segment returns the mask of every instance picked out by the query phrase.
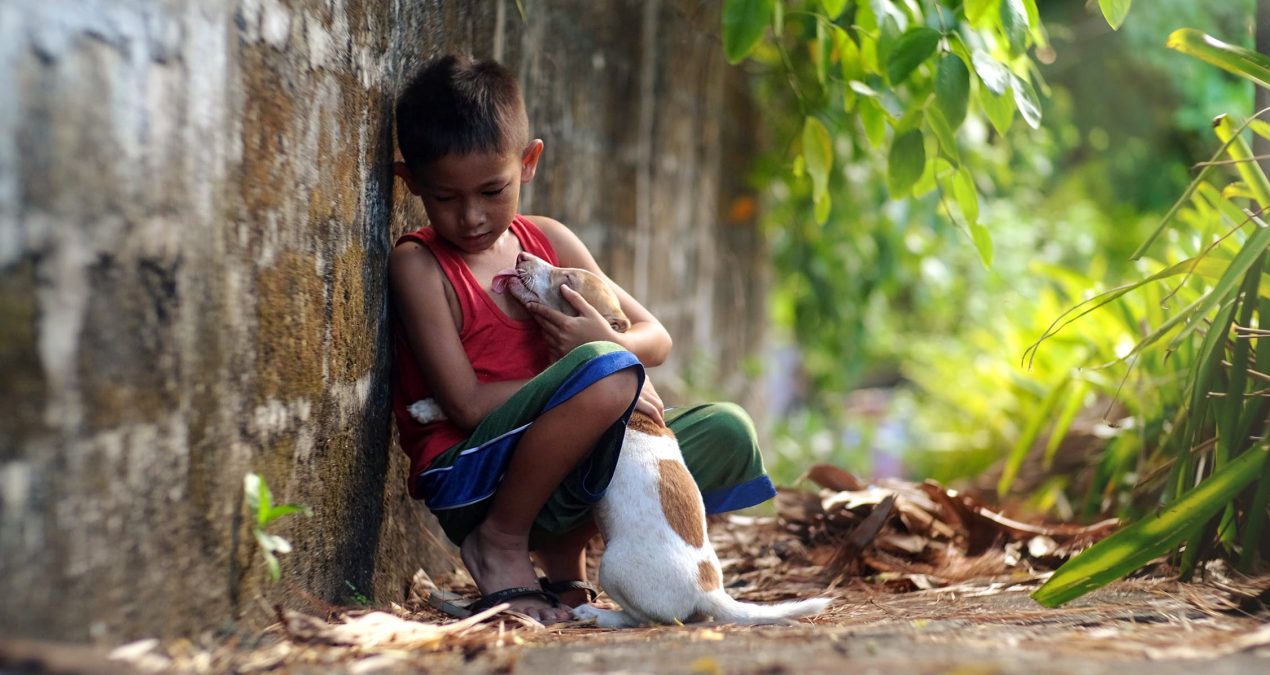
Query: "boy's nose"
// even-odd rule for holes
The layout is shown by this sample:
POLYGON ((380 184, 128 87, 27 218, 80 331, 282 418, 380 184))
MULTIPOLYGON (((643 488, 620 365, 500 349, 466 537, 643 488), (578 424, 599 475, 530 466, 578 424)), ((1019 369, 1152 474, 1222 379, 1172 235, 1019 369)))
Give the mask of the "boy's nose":
POLYGON ((471 225, 478 226, 483 223, 483 212, 478 205, 474 204, 464 209, 463 214, 463 218, 466 224, 471 225))

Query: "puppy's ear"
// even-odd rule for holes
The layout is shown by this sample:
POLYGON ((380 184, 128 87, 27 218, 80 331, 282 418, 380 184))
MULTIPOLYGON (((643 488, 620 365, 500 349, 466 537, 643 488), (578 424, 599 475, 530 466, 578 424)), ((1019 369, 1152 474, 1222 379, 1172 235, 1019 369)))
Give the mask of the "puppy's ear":
POLYGON ((629 328, 631 323, 627 317, 623 314, 609 314, 604 317, 609 321, 609 325, 618 333, 625 333, 629 328))

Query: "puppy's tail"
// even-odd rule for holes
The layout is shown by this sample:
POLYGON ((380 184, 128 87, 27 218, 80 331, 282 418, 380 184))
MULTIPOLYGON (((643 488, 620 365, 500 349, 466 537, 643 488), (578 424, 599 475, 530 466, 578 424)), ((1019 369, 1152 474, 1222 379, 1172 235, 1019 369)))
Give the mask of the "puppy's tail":
POLYGON ((711 615, 719 622, 747 625, 788 623, 792 619, 816 615, 822 612, 830 602, 830 598, 816 598, 768 605, 749 603, 738 601, 728 595, 725 591, 718 589, 707 594, 704 600, 704 613, 711 615))

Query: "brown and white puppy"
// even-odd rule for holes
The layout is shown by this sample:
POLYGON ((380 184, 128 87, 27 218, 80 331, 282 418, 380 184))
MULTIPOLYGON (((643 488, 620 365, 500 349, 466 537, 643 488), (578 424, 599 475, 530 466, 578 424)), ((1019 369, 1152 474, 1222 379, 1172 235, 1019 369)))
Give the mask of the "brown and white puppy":
MULTIPOLYGON (((771 605, 760 605, 736 601, 723 590, 721 566, 707 535, 705 510, 700 492, 687 468, 674 433, 637 411, 631 417, 613 477, 603 498, 597 503, 595 514, 606 546, 600 565, 600 585, 625 611, 606 610, 587 604, 573 610, 578 619, 593 620, 599 627, 631 627, 650 623, 669 624, 708 619, 737 624, 783 623, 791 619, 820 613, 830 600, 821 598, 771 605)), ((560 284, 568 284, 602 314, 619 333, 631 326, 614 292, 602 278, 584 269, 557 268, 528 253, 521 253, 515 269, 498 273, 493 284, 495 292, 509 292, 522 303, 541 302, 570 316, 578 313, 560 292, 560 284)), ((419 405, 433 403, 428 399, 410 406, 411 413, 423 423, 439 419, 439 408, 419 405)))

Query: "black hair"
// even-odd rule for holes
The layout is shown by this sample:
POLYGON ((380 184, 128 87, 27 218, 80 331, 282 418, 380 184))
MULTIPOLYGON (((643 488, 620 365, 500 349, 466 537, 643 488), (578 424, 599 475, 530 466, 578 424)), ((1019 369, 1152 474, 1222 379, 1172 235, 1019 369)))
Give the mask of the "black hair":
POLYGON ((413 172, 444 156, 488 152, 502 154, 521 151, 528 143, 528 123, 518 81, 509 70, 497 62, 477 60, 462 55, 448 55, 436 58, 424 65, 414 77, 396 103, 396 119, 398 143, 403 159, 413 172))

